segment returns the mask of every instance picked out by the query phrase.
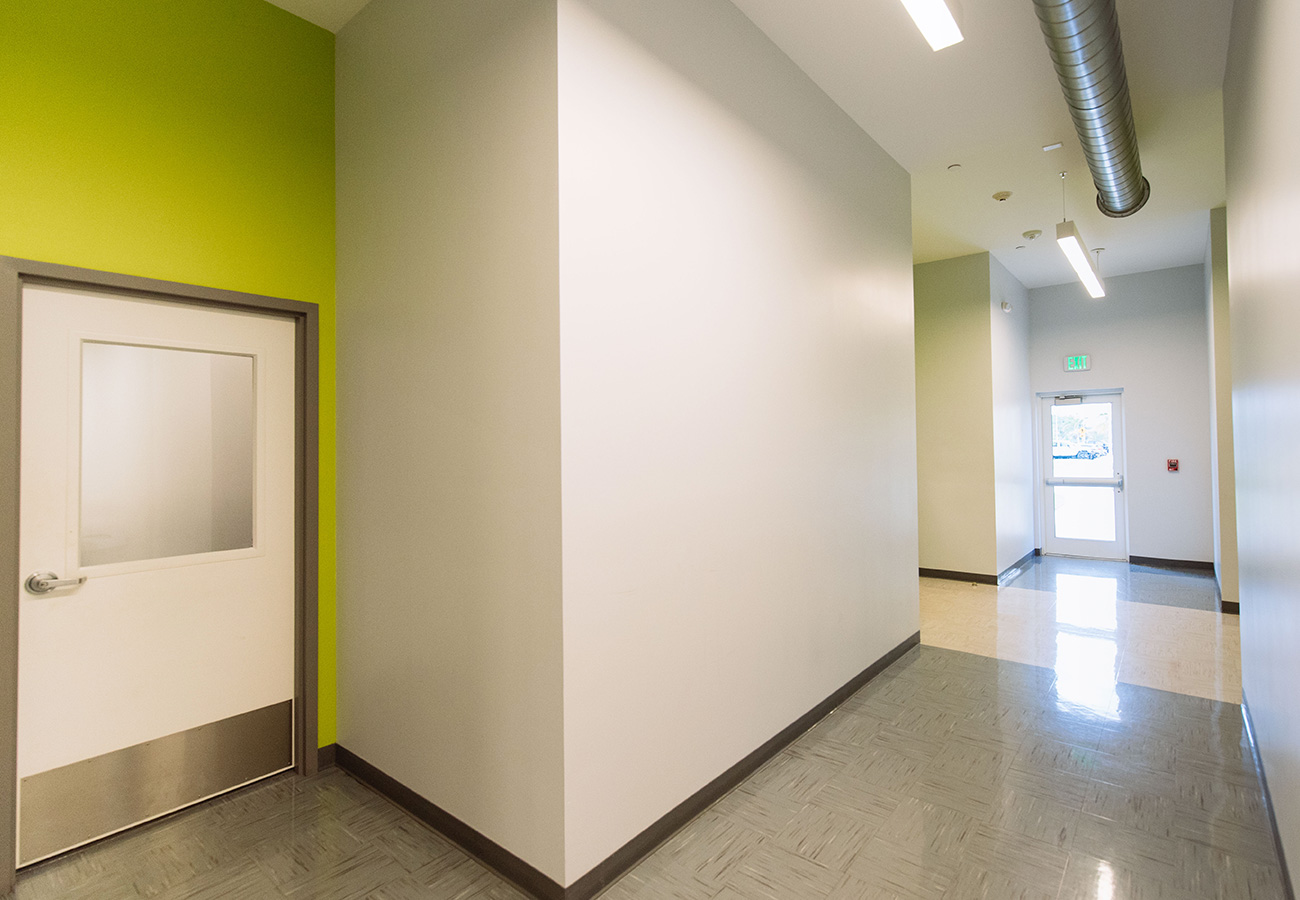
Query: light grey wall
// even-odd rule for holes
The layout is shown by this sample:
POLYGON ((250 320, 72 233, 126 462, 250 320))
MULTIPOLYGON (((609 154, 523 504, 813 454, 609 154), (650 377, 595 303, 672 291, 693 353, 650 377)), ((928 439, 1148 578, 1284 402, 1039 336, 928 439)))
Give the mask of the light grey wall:
POLYGON ((909 177, 730 4, 720 0, 502 2, 376 0, 340 33, 337 44, 340 478, 339 742, 563 884, 575 879, 918 629, 914 393, 909 177))
POLYGON ((561 0, 559 7, 561 297, 567 878, 570 882, 919 629, 909 177, 733 6, 723 0, 561 0))
POLYGON ((1283 843, 1294 874, 1300 864, 1300 715, 1296 715, 1296 685, 1300 683, 1300 471, 1296 464, 1300 435, 1300 357, 1294 348, 1300 331, 1300 221, 1295 213, 1300 199, 1300 169, 1295 164, 1295 148, 1300 141, 1300 59, 1294 44, 1300 37, 1300 5, 1290 0, 1236 0, 1224 93, 1227 172, 1228 245, 1233 367, 1233 404, 1241 615, 1242 675, 1283 843))
POLYGON ((1206 350, 1208 335, 1203 265, 1106 278, 1107 297, 1092 301, 1078 283, 1031 289, 1030 352, 1032 389, 1037 393, 1122 388, 1123 397, 1129 554, 1139 556, 1207 562, 1213 560, 1213 516, 1211 488, 1209 364, 1206 350), (1065 355, 1091 354, 1091 371, 1066 373, 1062 367, 1065 355), (1179 473, 1166 472, 1166 458, 1180 459, 1179 473))
POLYGON ((1231 332, 1228 276, 1226 207, 1211 209, 1211 229, 1205 265, 1207 316, 1209 324, 1209 350, 1211 370, 1211 458, 1215 570, 1223 601, 1239 602, 1235 457, 1233 441, 1231 332))
POLYGON ((1027 289, 993 257, 989 255, 990 296, 989 300, 996 533, 996 570, 1001 573, 1035 549, 1033 426, 1034 416, 1029 364, 1029 295, 1027 289), (1010 312, 1002 308, 1003 302, 1011 305, 1010 312))
POLYGON ((337 153, 339 472, 339 742, 558 881, 564 878, 561 627, 557 96, 554 4, 529 0, 374 0, 337 37, 337 153))
MULTIPOLYGON (((919 565, 925 568, 988 575, 998 575, 994 394, 994 367, 992 359, 990 256, 987 252, 914 266, 919 540, 919 565)), ((1000 371, 1000 387, 1006 389, 1011 369, 1000 371)))

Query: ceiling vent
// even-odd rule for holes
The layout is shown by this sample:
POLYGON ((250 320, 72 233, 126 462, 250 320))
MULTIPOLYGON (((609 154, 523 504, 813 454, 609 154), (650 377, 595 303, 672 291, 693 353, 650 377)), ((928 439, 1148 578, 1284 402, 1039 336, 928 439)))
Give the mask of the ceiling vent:
POLYGON ((1143 207, 1150 196, 1150 185, 1142 173, 1122 50, 1115 0, 1034 0, 1040 24, 1098 193, 1097 206, 1106 215, 1117 218, 1131 215, 1143 207))

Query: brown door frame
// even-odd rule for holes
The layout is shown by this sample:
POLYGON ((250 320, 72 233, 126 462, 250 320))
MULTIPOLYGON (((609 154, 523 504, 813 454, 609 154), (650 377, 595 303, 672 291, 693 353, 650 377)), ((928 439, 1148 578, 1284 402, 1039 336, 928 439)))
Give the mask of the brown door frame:
POLYGON ((19 566, 22 327, 22 295, 24 284, 54 285, 292 319, 296 326, 295 553, 295 693, 294 738, 296 770, 305 775, 317 771, 318 587, 318 499, 319 307, 309 303, 0 256, 0 897, 14 888, 16 865, 18 615, 21 578, 19 566))

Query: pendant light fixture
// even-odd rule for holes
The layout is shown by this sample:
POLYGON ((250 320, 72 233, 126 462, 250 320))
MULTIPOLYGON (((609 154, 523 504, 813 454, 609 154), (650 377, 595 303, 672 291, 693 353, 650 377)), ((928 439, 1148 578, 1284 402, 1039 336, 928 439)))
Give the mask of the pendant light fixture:
POLYGON ((1099 299, 1105 296, 1105 287, 1074 221, 1065 219, 1065 184, 1066 172, 1062 172, 1063 221, 1057 225, 1057 242, 1079 279, 1093 299, 1099 299))
POLYGON ((933 50, 937 51, 962 41, 964 38, 950 10, 944 0, 902 0, 903 5, 933 50))

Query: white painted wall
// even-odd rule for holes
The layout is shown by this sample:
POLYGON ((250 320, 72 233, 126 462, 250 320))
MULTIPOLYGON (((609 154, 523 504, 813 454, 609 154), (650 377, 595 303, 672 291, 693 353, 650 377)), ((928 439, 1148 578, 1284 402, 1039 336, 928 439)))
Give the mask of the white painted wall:
POLYGON ((1036 393, 1107 389, 1123 389, 1129 555, 1207 562, 1214 558, 1210 444, 1210 374, 1206 349, 1208 337, 1203 265, 1106 278, 1107 298, 1090 300, 1078 282, 1030 290, 1030 367, 1032 387, 1036 393), (1092 355, 1091 371, 1067 373, 1062 369, 1064 356, 1084 353, 1092 355), (1174 475, 1166 471, 1166 458, 1180 459, 1180 471, 1174 475))
POLYGON ((1211 457, 1214 555, 1215 569, 1222 599, 1227 602, 1239 602, 1235 460, 1233 441, 1231 336, 1228 275, 1226 207, 1211 209, 1211 227, 1205 267, 1207 313, 1211 372, 1211 457))
MULTIPOLYGON (((997 507, 991 305, 990 254, 982 253, 915 266, 915 346, 917 399, 919 563, 923 568, 996 576, 998 572, 997 507)), ((1003 371, 1002 388, 1010 380, 1003 371)))
POLYGON ((1300 359, 1294 349, 1300 327, 1300 257, 1294 249, 1300 240, 1300 173, 1293 158, 1300 139, 1300 58, 1293 49, 1300 36, 1300 5, 1288 0, 1236 0, 1224 94, 1226 131, 1228 238, 1232 346, 1243 681, 1284 847, 1294 874, 1300 864, 1300 716, 1296 715, 1296 686, 1300 679, 1300 555, 1300 472, 1295 463, 1300 443, 1300 359))
POLYGON ((566 878, 571 882, 918 629, 915 446, 909 177, 732 6, 722 0, 559 0, 559 52, 566 878))
POLYGON ((996 540, 996 570, 1000 574, 1035 549, 1033 430, 1034 414, 1029 365, 1029 297, 1027 289, 993 257, 989 254, 989 301, 996 540), (1003 302, 1011 304, 1010 312, 1002 310, 1003 302))
POLYGON ((558 881, 564 877, 560 539, 559 313, 555 9, 533 0, 374 0, 337 37, 339 509, 339 742, 558 881))

